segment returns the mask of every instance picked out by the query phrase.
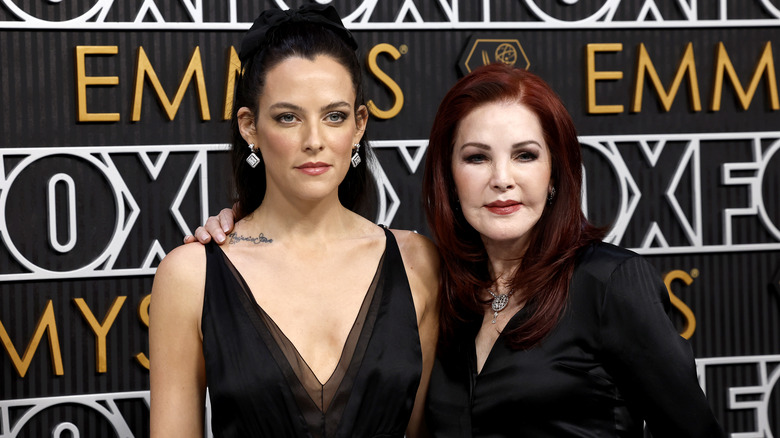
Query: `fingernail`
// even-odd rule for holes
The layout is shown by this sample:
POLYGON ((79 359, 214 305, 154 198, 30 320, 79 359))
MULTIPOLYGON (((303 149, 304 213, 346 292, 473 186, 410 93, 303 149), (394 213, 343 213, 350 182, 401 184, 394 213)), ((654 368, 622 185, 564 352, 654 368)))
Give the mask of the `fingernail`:
POLYGON ((183 243, 187 243, 187 240, 192 236, 190 235, 186 235, 185 237, 184 235, 183 242, 183 243))
POLYGON ((206 233, 204 233, 199 235, 199 240, 203 241, 204 240, 208 239, 209 235, 206 233))
POLYGON ((225 241, 225 236, 217 236, 214 238, 218 241, 217 242, 221 244, 222 243, 225 241))
POLYGON ((223 230, 226 234, 229 230, 229 227, 226 225, 223 226, 223 230))

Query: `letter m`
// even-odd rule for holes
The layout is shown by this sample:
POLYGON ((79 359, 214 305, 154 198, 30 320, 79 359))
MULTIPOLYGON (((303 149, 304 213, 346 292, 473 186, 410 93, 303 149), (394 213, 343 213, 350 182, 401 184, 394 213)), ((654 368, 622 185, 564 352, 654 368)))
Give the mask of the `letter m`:
POLYGON ((769 95, 772 110, 776 110, 780 109, 780 103, 778 97, 778 91, 771 42, 765 44, 763 53, 757 63, 747 91, 743 88, 723 43, 721 41, 718 46, 716 69, 714 83, 714 88, 711 106, 711 111, 720 111, 721 100, 724 78, 724 72, 727 74, 732 84, 744 110, 748 109, 758 87, 761 78, 765 73, 767 91, 769 95))
POLYGON ((22 378, 25 376, 34 355, 45 332, 47 333, 54 371, 56 375, 64 375, 61 353, 52 302, 53 301, 49 300, 44 311, 37 324, 33 335, 25 350, 23 357, 20 357, 1 321, 0 322, 0 338, 17 371, 22 378))
POLYGON ((640 43, 639 50, 639 54, 637 66, 637 76, 632 108, 633 112, 641 112, 645 74, 649 77, 660 99, 665 111, 669 111, 686 73, 688 78, 689 94, 692 109, 695 111, 701 111, 701 106, 696 68, 692 43, 688 43, 675 76, 667 93, 644 45, 640 43))
POLYGON ((137 61, 132 115, 131 121, 140 121, 143 92, 144 79, 148 78, 161 105, 165 110, 169 120, 173 120, 177 112, 189 84, 194 77, 196 83, 201 116, 202 120, 210 120, 210 112, 208 107, 207 94, 199 47, 196 47, 180 83, 173 102, 170 101, 149 60, 143 48, 139 46, 137 61))

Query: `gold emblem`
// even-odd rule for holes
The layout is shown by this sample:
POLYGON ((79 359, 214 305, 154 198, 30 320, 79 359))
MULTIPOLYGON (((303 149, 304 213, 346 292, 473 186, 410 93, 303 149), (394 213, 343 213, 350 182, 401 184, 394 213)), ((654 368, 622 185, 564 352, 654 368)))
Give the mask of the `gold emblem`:
POLYGON ((511 44, 503 43, 498 46, 495 52, 495 59, 498 61, 511 66, 514 66, 517 61, 517 51, 511 44))
POLYGON ((517 39, 495 39, 473 38, 462 55, 459 65, 461 71, 464 75, 470 72, 477 67, 497 62, 520 68, 528 69, 530 66, 530 62, 523 48, 517 39))

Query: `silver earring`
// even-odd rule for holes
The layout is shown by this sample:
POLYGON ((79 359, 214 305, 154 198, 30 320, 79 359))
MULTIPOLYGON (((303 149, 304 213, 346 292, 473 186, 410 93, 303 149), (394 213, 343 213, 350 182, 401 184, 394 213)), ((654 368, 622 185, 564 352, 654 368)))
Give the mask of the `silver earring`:
POLYGON ((359 143, 355 143, 351 160, 352 167, 356 168, 361 162, 361 158, 358 153, 359 151, 360 145, 359 143))
POLYGON ((257 157, 259 156, 255 154, 254 144, 253 143, 248 145, 248 146, 250 150, 250 154, 247 156, 246 161, 250 167, 255 168, 261 162, 261 158, 257 157))
POLYGON ((556 192, 556 191, 555 187, 551 187, 551 188, 548 194, 547 201, 549 205, 551 205, 555 196, 556 192))

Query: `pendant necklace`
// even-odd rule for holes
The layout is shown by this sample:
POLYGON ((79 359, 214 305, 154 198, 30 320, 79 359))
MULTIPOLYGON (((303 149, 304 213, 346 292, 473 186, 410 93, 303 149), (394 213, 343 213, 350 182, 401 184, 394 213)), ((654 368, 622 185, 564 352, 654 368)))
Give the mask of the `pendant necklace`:
POLYGON ((507 294, 497 294, 489 290, 488 291, 493 298, 491 305, 491 307, 494 313, 493 317, 492 324, 495 324, 498 313, 504 309, 507 305, 511 296, 514 292, 514 289, 507 294))

